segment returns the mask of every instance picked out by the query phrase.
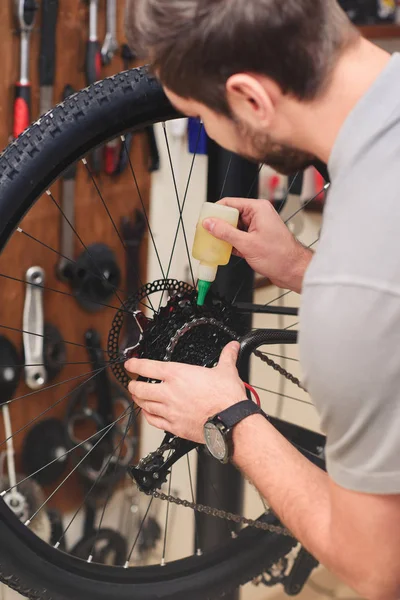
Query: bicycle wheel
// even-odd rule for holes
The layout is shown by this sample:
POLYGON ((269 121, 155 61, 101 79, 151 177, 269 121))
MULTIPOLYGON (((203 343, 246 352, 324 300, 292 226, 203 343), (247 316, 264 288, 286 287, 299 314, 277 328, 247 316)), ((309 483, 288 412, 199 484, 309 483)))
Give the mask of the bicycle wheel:
MULTIPOLYGON (((32 517, 23 524, 5 501, 0 500, 0 580, 27 597, 60 600, 72 598, 76 600, 119 598, 141 600, 182 600, 190 597, 194 600, 214 598, 248 581, 285 557, 298 544, 292 537, 249 527, 243 528, 228 542, 210 551, 150 566, 133 566, 128 559, 124 565, 112 566, 96 563, 92 555, 84 561, 60 550, 60 542, 50 544, 40 539, 30 527, 32 517)), ((67 169, 94 148, 130 130, 140 129, 152 123, 164 122, 177 117, 158 84, 144 69, 134 69, 98 83, 72 96, 35 123, 5 150, 0 159, 0 248, 2 255, 11 250, 13 237, 20 234, 30 235, 21 225, 25 215, 35 210, 35 204, 67 169)), ((110 329, 114 316, 131 311, 129 302, 119 302, 118 283, 113 283, 114 296, 108 296, 103 304, 110 310, 110 329)), ((113 451, 118 451, 132 423, 133 409, 128 402, 108 428, 118 420, 125 423, 113 451)), ((104 470, 104 460, 91 465, 91 485, 95 484, 104 470)), ((150 293, 162 289, 154 286, 134 302, 153 304, 150 293)), ((25 282, 21 274, 1 273, 5 280, 17 283, 25 282)), ((85 435, 81 439, 76 432, 73 446, 65 454, 84 447, 85 435)), ((62 300, 72 295, 61 284, 57 289, 62 300)), ((277 525, 275 517, 264 512, 261 521, 277 525)), ((21 332, 20 324, 6 323, 1 328, 21 332)), ((11 400, 13 410, 21 405, 24 394, 11 400)), ((75 460, 71 474, 83 463, 84 457, 75 460)), ((162 291, 177 284, 165 278, 162 291)), ((91 380, 102 371, 100 367, 87 374, 91 380)), ((108 429, 104 427, 91 436, 98 440, 101 432, 108 429)), ((115 359, 105 366, 119 367, 115 359)), ((55 251, 42 241, 45 251, 55 251)), ((104 279, 102 273, 94 273, 98 280, 104 279)), ((144 522, 144 518, 140 524, 136 542, 144 522)), ((37 419, 45 412, 38 409, 37 419)), ((137 182, 132 169, 135 191, 137 182)), ((84 345, 66 340, 67 344, 84 345)), ((76 397, 77 407, 82 399, 76 397)), ((278 340, 284 342, 286 338, 281 336, 278 340)), ((18 432, 5 436, 10 438, 18 432)))

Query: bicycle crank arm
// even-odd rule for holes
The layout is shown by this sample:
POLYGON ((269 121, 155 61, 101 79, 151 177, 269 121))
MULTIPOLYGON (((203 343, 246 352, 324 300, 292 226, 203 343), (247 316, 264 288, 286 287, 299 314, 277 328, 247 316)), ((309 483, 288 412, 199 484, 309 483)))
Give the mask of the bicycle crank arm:
POLYGON ((161 487, 166 481, 171 468, 178 460, 201 445, 196 443, 173 436, 172 434, 167 433, 160 448, 141 460, 137 466, 132 466, 128 468, 128 472, 137 484, 140 490, 147 492, 153 491, 161 487), (168 452, 168 458, 164 459, 164 452, 168 452))
POLYGON ((47 378, 46 370, 44 364, 44 325, 43 302, 43 287, 45 279, 45 275, 44 271, 41 267, 35 266, 28 269, 26 273, 26 293, 23 314, 23 342, 25 361, 26 365, 24 369, 26 385, 33 390, 38 389, 46 383, 47 378))

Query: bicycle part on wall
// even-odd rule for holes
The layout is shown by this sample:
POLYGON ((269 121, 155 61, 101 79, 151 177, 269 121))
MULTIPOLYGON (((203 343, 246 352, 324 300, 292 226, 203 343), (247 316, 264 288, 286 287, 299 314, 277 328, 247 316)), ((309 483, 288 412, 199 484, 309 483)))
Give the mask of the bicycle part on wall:
POLYGON ((56 326, 44 322, 43 293, 45 285, 45 273, 41 267, 30 267, 26 273, 26 292, 23 317, 23 340, 25 364, 25 381, 27 386, 34 390, 38 389, 44 386, 46 382, 53 380, 60 372, 66 361, 66 348, 61 335, 56 326))
POLYGON ((23 316, 23 339, 25 363, 25 384, 32 389, 37 389, 44 386, 47 380, 47 375, 44 363, 44 325, 43 302, 43 289, 45 281, 45 274, 43 269, 37 266, 29 268, 26 273, 26 292, 23 316))
POLYGON ((22 371, 21 358, 20 354, 13 343, 6 336, 0 335, 0 405, 7 403, 14 395, 19 383, 22 371))
POLYGON ((108 303, 115 294, 115 289, 119 287, 121 279, 121 273, 115 255, 111 249, 104 244, 100 243, 96 243, 89 246, 77 259, 73 269, 72 286, 75 296, 80 305, 86 310, 90 312, 94 312, 102 309, 104 304, 108 303))
POLYGON ((63 424, 59 419, 46 419, 40 422, 31 429, 25 437, 22 452, 22 463, 25 474, 33 474, 33 478, 41 485, 46 485, 51 484, 58 480, 65 471, 68 463, 67 446, 65 435, 65 429, 63 424))

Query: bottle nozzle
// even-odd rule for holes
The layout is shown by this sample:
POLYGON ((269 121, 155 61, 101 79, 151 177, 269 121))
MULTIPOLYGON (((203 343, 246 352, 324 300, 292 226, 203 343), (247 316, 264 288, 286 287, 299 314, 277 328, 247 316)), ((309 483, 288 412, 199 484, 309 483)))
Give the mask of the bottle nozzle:
POLYGON ((207 294, 212 284, 212 282, 207 281, 203 280, 199 280, 198 283, 198 289, 197 304, 198 306, 202 306, 204 305, 207 294))

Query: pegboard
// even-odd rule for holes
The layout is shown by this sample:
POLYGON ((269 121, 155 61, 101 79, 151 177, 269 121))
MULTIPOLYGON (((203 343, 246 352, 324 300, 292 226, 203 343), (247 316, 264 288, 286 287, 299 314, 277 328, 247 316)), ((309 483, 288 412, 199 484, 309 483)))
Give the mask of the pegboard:
MULTIPOLYGON (((54 92, 54 103, 61 101, 64 86, 69 83, 77 90, 85 87, 85 52, 89 23, 89 5, 82 0, 60 0, 57 27, 56 78, 54 92)), ((108 245, 116 254, 122 275, 120 289, 125 289, 125 252, 111 224, 93 184, 84 167, 81 163, 78 167, 75 198, 76 228, 86 245, 100 241, 108 245)), ((44 295, 45 320, 58 327, 64 339, 79 344, 84 344, 84 333, 89 328, 96 328, 101 335, 103 348, 106 348, 108 332, 116 310, 105 308, 96 313, 85 312, 72 297, 45 290, 44 295)), ((12 121, 14 85, 18 78, 19 66, 19 38, 17 34, 13 0, 5 0, 0 3, 0 50, 2 58, 2 76, 0 80, 0 146, 7 146, 12 130, 12 121)), ((59 256, 36 242, 16 233, 0 258, 0 273, 24 280, 26 271, 31 266, 38 265, 44 268, 47 286, 67 293, 70 287, 58 280, 54 270, 59 256)), ((118 227, 123 216, 133 216, 135 209, 141 206, 128 168, 121 176, 100 175, 96 181, 118 227)), ((60 251, 60 213, 49 197, 44 194, 25 218, 22 225, 23 229, 52 248, 60 251)), ((77 380, 20 399, 10 406, 13 431, 23 428, 34 418, 70 392, 77 380)), ((0 324, 22 329, 22 316, 25 293, 25 284, 1 278, 0 324)), ((149 201, 150 175, 147 170, 147 142, 143 134, 136 134, 134 140, 131 156, 144 202, 147 207, 149 201)), ((40 40, 40 9, 31 38, 30 75, 32 86, 32 120, 39 116, 39 92, 38 63, 40 40)), ((51 503, 65 511, 73 509, 80 501, 82 491, 74 474, 66 485, 56 494, 51 503)), ((49 386, 90 371, 90 365, 67 364, 57 378, 49 386)), ((88 362, 86 350, 78 346, 67 345, 67 363, 88 362)), ((123 69, 123 62, 118 50, 111 64, 102 68, 102 77, 114 74, 123 69)), ((118 38, 120 45, 124 42, 124 0, 117 0, 118 38)), ((105 33, 106 0, 99 0, 99 38, 102 43, 105 33)), ((142 281, 146 280, 147 239, 146 234, 141 247, 140 265, 142 281)), ((64 417, 67 397, 42 418, 64 417)), ((8 337, 22 351, 22 334, 0 329, 0 334, 8 337)), ((21 443, 29 428, 14 437, 18 467, 20 462, 21 443)), ((23 377, 15 396, 27 395, 31 390, 24 384, 23 377)), ((56 200, 61 200, 61 187, 59 182, 50 187, 56 200)), ((83 249, 76 239, 75 253, 79 254, 83 249)), ((0 440, 4 440, 2 420, 0 426, 0 440)), ((118 308, 119 302, 115 297, 111 303, 118 308)), ((55 486, 45 489, 49 494, 55 486)))

